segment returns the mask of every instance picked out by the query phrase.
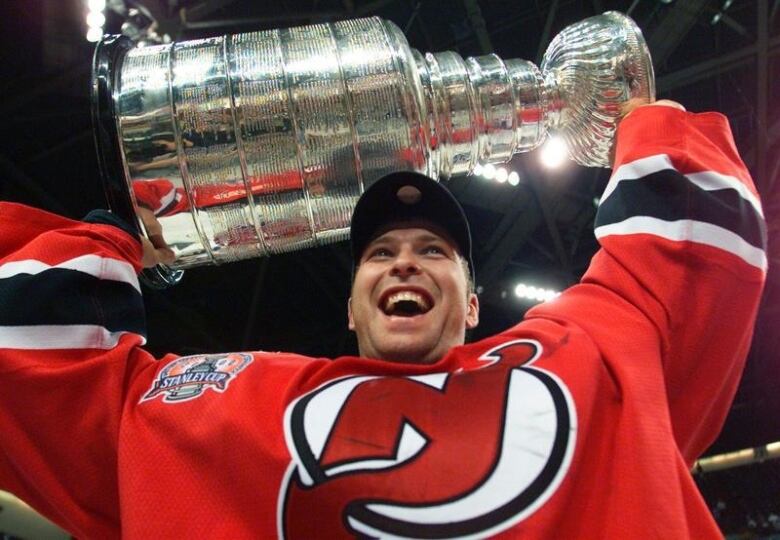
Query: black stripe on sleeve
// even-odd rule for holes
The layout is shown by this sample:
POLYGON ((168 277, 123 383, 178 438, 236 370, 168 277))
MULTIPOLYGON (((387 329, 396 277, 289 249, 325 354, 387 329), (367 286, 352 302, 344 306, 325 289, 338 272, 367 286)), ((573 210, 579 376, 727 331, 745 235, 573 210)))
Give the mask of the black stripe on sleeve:
POLYGON ((125 232, 137 241, 140 242, 138 229, 131 224, 107 210, 97 209, 98 210, 93 210, 86 215, 83 221, 90 223, 95 223, 111 225, 120 229, 125 232))
POLYGON ((145 313, 141 294, 129 283, 111 280, 104 280, 76 270, 53 268, 34 275, 20 274, 0 280, 0 326, 43 325, 73 325, 82 324, 102 326, 110 331, 127 331, 145 336, 145 313))
POLYGON ((701 189, 675 170, 669 169, 653 173, 637 180, 624 180, 619 182, 616 188, 600 206, 596 219, 596 227, 617 223, 636 216, 648 216, 666 221, 691 220, 709 223, 728 230, 738 235, 751 245, 761 249, 766 249, 767 234, 764 220, 749 202, 742 198, 738 191, 728 188, 709 191, 701 189))

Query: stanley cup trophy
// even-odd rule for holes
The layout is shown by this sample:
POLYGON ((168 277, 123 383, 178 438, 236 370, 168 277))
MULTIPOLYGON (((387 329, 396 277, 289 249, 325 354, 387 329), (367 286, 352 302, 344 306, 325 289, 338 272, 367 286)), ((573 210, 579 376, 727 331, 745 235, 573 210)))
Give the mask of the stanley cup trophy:
POLYGON ((160 286, 177 282, 183 269, 290 251, 346 239, 353 207, 364 188, 386 173, 402 170, 420 171, 434 179, 471 172, 477 164, 504 162, 541 144, 551 131, 565 138, 572 159, 586 166, 607 166, 617 122, 628 100, 652 101, 654 94, 653 66, 641 32, 630 18, 613 11, 570 26, 553 39, 539 68, 524 59, 503 60, 494 54, 464 59, 454 52, 422 54, 410 47, 398 26, 377 17, 136 48, 126 37, 107 37, 96 48, 93 70, 93 117, 101 169, 111 209, 149 235, 148 224, 158 222, 177 259, 170 267, 161 265, 146 274, 147 281, 160 286))

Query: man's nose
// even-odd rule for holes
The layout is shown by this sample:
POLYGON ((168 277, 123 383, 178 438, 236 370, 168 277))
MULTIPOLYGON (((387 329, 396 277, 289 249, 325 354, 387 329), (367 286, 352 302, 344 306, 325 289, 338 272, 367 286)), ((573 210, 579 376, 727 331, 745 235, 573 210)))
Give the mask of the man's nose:
POLYGON ((417 274, 420 272, 420 265, 414 253, 410 250, 401 250, 396 257, 393 263, 390 273, 394 276, 404 277, 417 274))

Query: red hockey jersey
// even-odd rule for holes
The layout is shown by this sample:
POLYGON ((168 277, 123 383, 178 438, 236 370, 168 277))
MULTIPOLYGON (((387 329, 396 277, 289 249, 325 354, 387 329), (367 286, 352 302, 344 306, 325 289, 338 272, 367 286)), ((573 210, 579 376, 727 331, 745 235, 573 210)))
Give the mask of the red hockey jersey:
POLYGON ((734 394, 749 344, 767 263, 761 205, 721 114, 691 114, 663 106, 637 109, 620 128, 615 172, 601 201, 595 232, 602 246, 580 284, 529 311, 524 321, 497 336, 455 348, 434 365, 416 366, 352 357, 333 360, 280 353, 246 352, 155 359, 144 350, 143 310, 138 280, 141 251, 138 241, 111 225, 80 223, 9 203, 0 209, 0 483, 80 538, 178 538, 402 538, 500 537, 547 538, 716 538, 720 535, 688 471, 695 459, 717 436, 734 394))

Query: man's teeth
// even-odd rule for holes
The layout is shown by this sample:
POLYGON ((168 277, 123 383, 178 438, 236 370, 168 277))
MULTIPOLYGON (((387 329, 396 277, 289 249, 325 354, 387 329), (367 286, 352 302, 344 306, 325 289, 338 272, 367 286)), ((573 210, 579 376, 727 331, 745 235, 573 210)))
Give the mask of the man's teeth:
POLYGON ((402 291, 390 295, 385 302, 385 312, 392 313, 398 305, 404 302, 410 302, 416 305, 420 312, 427 312, 430 308, 429 303, 423 295, 409 291, 402 291))

